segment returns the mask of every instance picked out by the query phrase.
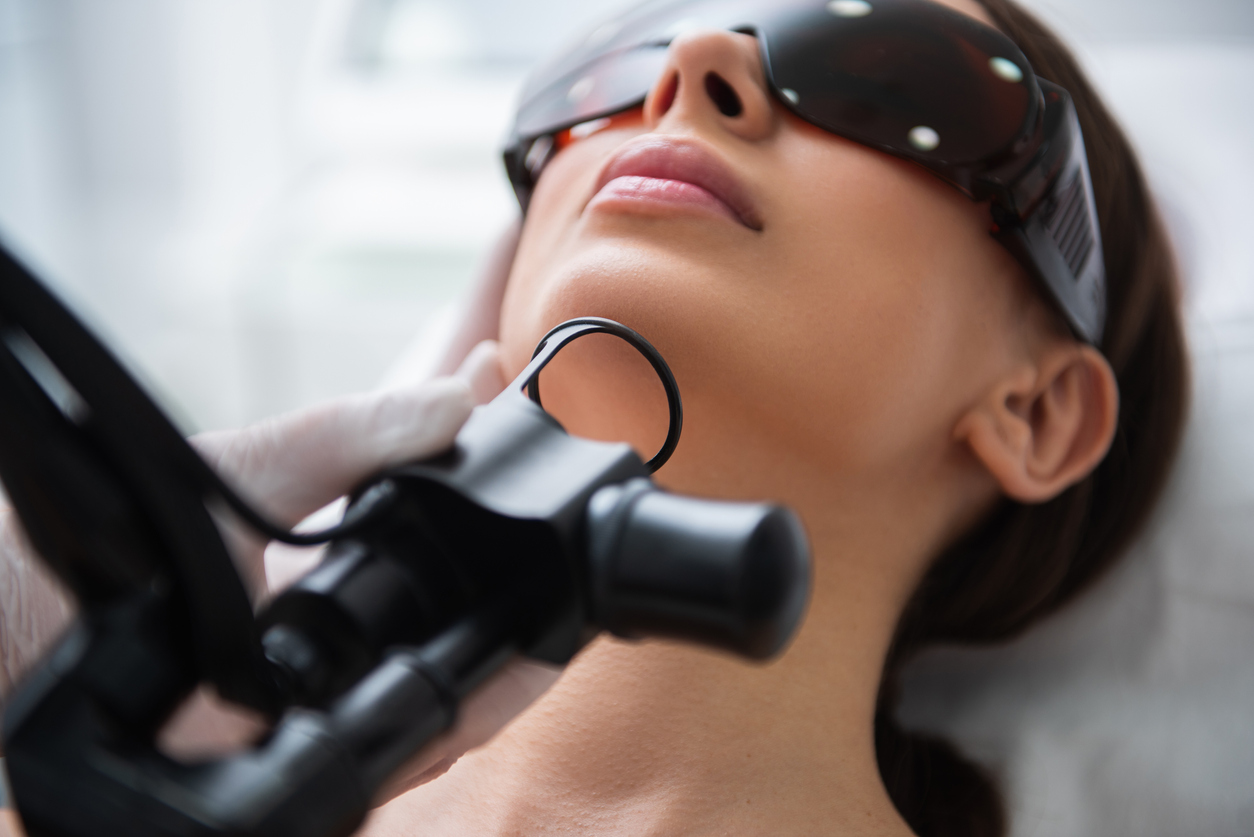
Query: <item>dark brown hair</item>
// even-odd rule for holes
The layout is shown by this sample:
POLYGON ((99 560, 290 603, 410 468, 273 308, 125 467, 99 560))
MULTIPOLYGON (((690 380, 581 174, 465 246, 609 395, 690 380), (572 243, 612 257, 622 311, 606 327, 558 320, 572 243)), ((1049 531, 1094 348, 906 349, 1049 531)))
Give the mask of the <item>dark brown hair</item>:
POLYGON ((1004 500, 976 529, 945 550, 931 567, 902 616, 881 684, 875 734, 880 773, 898 810, 919 837, 998 837, 1006 832, 1006 813, 993 779, 941 738, 904 731, 894 718, 899 668, 919 648, 934 642, 989 643, 1009 639, 1073 599, 1116 561, 1145 522, 1165 483, 1182 435, 1189 392, 1188 365, 1179 306, 1179 284, 1172 250, 1131 146, 1067 49, 1045 26, 1010 0, 979 0, 998 27, 1020 46, 1037 74, 1060 85, 1072 94, 1085 139, 1105 251, 1108 319, 1101 348, 1117 376, 1121 403, 1117 429, 1109 455, 1091 475, 1051 501, 1034 506, 1004 500))

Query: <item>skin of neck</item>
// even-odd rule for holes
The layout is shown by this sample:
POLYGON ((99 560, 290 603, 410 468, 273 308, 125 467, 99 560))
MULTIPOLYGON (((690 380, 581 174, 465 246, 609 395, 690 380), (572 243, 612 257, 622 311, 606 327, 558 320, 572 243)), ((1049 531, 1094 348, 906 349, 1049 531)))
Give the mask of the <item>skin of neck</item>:
POLYGON ((746 485, 795 507, 807 524, 814 564, 812 596, 801 630, 784 654, 765 665, 674 642, 598 638, 575 658, 555 687, 486 746, 463 757, 447 774, 375 812, 367 834, 632 834, 909 834, 881 783, 875 759, 873 721, 882 666, 902 609, 928 561, 968 511, 993 495, 986 476, 957 445, 921 466, 833 480, 832 473, 758 431, 705 425, 697 415, 698 431, 658 476, 669 490, 736 497, 746 485))

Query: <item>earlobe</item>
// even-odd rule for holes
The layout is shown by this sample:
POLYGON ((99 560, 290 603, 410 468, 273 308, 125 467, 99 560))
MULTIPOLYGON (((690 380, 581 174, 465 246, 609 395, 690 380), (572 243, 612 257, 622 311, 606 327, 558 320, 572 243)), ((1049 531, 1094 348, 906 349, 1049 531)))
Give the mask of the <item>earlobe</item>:
POLYGON ((955 439, 965 443, 1009 497, 1027 503, 1046 502, 1085 477, 1102 461, 1112 441, 1118 414, 1118 392, 1116 378, 1105 358, 1091 346, 1058 345, 1028 367, 1021 367, 997 382, 984 399, 965 414, 955 427, 955 439))

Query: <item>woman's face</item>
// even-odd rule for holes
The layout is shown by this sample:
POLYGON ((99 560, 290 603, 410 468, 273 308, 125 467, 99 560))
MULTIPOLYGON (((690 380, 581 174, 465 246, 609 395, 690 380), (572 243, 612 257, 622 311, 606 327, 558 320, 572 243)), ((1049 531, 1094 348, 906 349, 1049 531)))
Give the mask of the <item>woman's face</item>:
MULTIPOLYGON (((534 192, 502 309, 501 336, 506 376, 518 374, 542 334, 561 321, 578 316, 607 316, 637 329, 667 357, 681 386, 686 412, 684 439, 671 465, 658 475, 675 487, 716 495, 787 496, 798 466, 827 474, 904 475, 945 454, 956 418, 994 374, 1031 295, 1014 262, 990 237, 988 211, 921 168, 822 131, 787 113, 767 90, 756 41, 748 35, 708 30, 679 37, 637 123, 608 128, 571 144, 550 161, 534 192)), ((572 343, 544 379, 545 405, 575 433, 631 441, 648 457, 665 430, 659 389, 631 352, 606 336, 572 343)), ((952 5, 979 18, 977 5, 952 5)))

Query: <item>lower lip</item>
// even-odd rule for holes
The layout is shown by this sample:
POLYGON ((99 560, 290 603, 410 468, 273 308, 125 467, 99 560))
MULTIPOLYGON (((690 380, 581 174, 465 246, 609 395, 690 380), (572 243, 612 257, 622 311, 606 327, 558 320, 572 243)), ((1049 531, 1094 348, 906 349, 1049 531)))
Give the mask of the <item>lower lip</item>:
POLYGON ((740 219, 727 204, 706 189, 688 182, 659 178, 636 176, 621 176, 606 183, 589 203, 590 207, 610 204, 626 209, 659 207, 689 209, 696 209, 702 212, 711 212, 740 223, 740 219))

